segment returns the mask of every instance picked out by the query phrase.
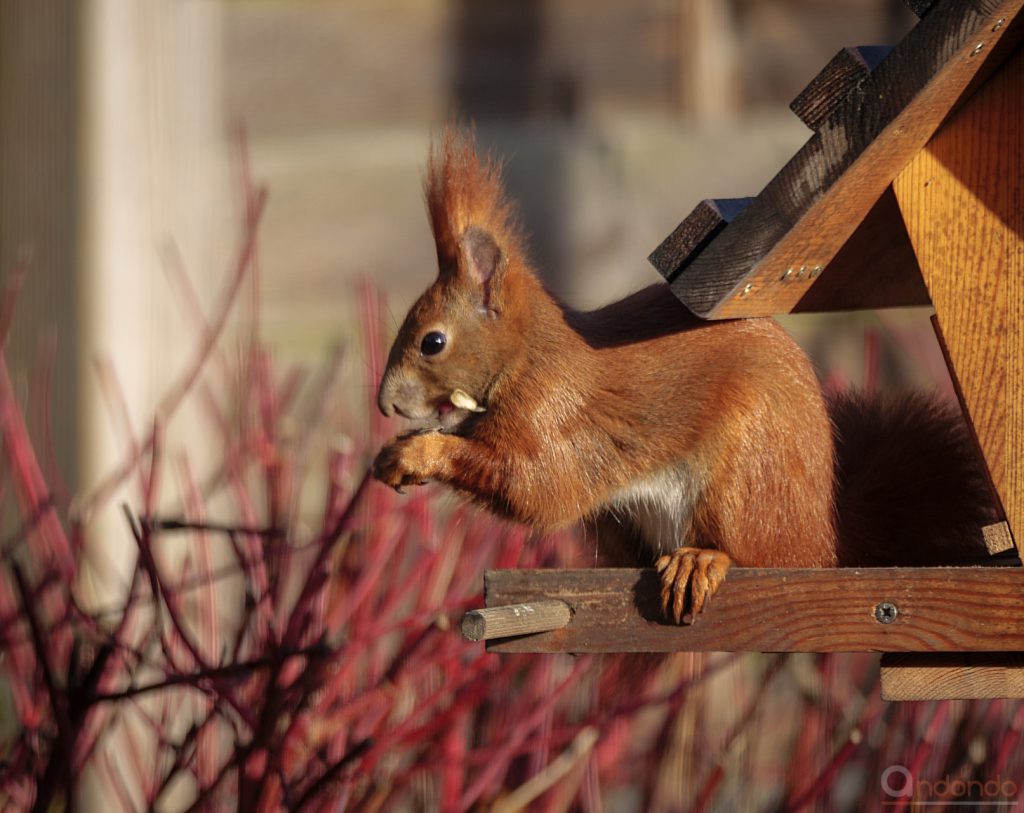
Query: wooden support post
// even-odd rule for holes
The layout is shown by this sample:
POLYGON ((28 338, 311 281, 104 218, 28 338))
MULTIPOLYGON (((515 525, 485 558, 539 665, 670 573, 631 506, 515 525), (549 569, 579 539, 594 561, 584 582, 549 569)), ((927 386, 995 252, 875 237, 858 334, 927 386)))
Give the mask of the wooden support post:
POLYGON ((486 608, 467 612, 463 618, 461 627, 464 637, 472 641, 492 640, 505 637, 526 635, 541 632, 545 632, 565 627, 571 620, 572 612, 568 604, 559 600, 540 600, 527 603, 486 608))
POLYGON ((1019 552, 1024 541, 1024 101, 1024 49, 1020 46, 929 142, 895 179, 893 186, 923 276, 933 302, 953 373, 1019 552))

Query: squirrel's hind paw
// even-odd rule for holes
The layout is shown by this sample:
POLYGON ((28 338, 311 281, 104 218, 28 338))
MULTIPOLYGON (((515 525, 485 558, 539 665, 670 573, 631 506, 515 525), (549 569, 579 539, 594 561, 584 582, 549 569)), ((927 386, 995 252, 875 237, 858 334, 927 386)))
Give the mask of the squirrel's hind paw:
POLYGON ((662 611, 668 620, 674 620, 676 624, 693 623, 725 579, 731 562, 728 556, 720 551, 688 547, 681 547, 670 554, 660 557, 655 565, 661 579, 661 601, 662 611))

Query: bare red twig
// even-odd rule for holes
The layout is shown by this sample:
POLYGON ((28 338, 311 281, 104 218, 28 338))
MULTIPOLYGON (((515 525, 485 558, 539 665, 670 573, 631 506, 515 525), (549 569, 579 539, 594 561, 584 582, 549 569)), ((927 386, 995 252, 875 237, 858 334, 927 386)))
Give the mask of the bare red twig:
POLYGON ((75 562, 68 539, 52 506, 52 498, 34 451, 22 414, 16 403, 6 363, 0 354, 0 431, 9 468, 13 476, 23 517, 30 516, 40 510, 42 515, 34 528, 42 544, 42 552, 49 557, 63 578, 69 579, 74 575, 75 562))

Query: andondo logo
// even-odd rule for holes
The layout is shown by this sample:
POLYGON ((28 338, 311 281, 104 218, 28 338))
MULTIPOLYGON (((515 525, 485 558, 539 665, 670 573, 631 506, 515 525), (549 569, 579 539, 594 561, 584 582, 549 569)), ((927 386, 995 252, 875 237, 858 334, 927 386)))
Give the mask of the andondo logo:
POLYGON ((902 765, 892 765, 881 774, 880 785, 885 798, 882 803, 888 805, 902 804, 910 800, 928 803, 932 808, 944 805, 958 806, 967 805, 1011 809, 1017 806, 1017 798, 1020 788, 1016 782, 999 777, 983 780, 954 778, 948 775, 938 780, 917 779, 909 769, 902 765))

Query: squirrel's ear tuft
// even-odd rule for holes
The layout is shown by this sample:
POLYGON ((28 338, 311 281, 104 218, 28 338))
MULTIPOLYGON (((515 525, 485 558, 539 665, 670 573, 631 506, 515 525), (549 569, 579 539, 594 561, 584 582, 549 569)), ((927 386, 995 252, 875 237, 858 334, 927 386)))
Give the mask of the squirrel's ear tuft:
POLYGON ((513 206, 506 198, 502 184, 500 162, 477 153, 473 132, 451 127, 444 132, 440 142, 433 145, 427 169, 425 192, 429 215, 437 251, 439 274, 445 276, 453 274, 466 275, 468 283, 495 286, 492 278, 517 258, 522 258, 522 239, 513 206))
POLYGON ((489 310, 494 307, 494 292, 496 291, 504 261, 501 249, 493 236, 485 230, 472 225, 464 233, 461 242, 463 270, 472 284, 479 287, 482 295, 483 307, 489 310))

